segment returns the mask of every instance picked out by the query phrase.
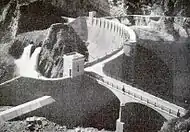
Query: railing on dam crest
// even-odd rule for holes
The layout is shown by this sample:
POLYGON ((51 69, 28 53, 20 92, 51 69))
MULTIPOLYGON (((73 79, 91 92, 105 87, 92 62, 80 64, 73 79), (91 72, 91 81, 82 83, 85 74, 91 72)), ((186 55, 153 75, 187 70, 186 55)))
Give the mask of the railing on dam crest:
MULTIPOLYGON (((103 41, 102 43, 98 41, 98 39, 102 39, 92 33, 93 35, 88 35, 91 37, 89 37, 91 42, 103 45, 104 44, 106 44, 103 42, 108 42, 108 44, 112 45, 112 48, 107 50, 104 54, 105 55, 99 56, 92 56, 90 53, 89 55, 92 59, 91 61, 86 63, 86 66, 88 66, 99 62, 105 58, 106 58, 109 56, 115 54, 113 53, 117 53, 117 51, 122 49, 124 44, 127 43, 129 43, 134 44, 136 41, 136 35, 134 31, 129 27, 128 27, 123 24, 117 22, 102 18, 94 18, 86 17, 87 24, 89 28, 89 29, 94 27, 96 29, 106 30, 106 33, 110 33, 108 34, 112 36, 106 36, 103 41)), ((91 34, 92 31, 93 33, 93 30, 88 33, 91 34)), ((94 32, 96 32, 95 30, 94 32)))

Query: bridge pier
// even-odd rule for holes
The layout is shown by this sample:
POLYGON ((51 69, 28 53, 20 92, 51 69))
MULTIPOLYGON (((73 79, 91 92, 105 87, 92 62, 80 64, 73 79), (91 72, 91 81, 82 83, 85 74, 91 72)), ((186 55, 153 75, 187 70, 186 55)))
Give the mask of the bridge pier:
POLYGON ((124 103, 120 103, 120 108, 119 115, 119 119, 117 119, 116 124, 116 132, 124 132, 124 123, 125 125, 124 121, 123 116, 124 118, 123 114, 125 105, 124 103))

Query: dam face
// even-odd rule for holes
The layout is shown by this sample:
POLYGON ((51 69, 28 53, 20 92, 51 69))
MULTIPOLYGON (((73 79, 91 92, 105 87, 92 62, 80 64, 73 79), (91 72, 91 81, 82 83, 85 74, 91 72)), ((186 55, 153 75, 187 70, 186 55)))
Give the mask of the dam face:
POLYGON ((80 76, 73 78, 69 78, 61 80, 48 81, 22 77, 0 87, 0 105, 5 105, 14 106, 30 101, 39 97, 47 95, 52 97, 56 102, 52 104, 30 113, 18 118, 18 119, 22 119, 31 116, 41 116, 45 117, 49 120, 59 124, 67 126, 69 128, 80 126, 85 127, 94 127, 100 129, 115 130, 116 120, 118 119, 119 107, 119 101, 115 95, 110 91, 106 88, 100 85, 95 81, 83 75, 84 76, 80 76))
POLYGON ((125 40, 125 37, 123 36, 129 36, 126 31, 124 27, 123 27, 117 23, 106 19, 100 18, 94 18, 82 17, 77 19, 71 23, 71 25, 80 37, 82 40, 86 41, 89 54, 89 60, 90 62, 102 57, 122 47, 125 40))

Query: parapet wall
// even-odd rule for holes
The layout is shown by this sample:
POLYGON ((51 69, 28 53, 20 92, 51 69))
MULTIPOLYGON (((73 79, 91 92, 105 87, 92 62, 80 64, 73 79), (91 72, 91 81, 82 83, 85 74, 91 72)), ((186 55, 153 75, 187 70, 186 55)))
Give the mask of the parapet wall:
POLYGON ((120 48, 122 45, 124 41, 123 37, 125 32, 118 26, 110 21, 109 21, 105 19, 93 18, 94 19, 87 18, 88 35, 88 39, 87 41, 89 44, 88 48, 90 56, 89 61, 91 61, 103 56, 105 56, 106 53, 112 52, 116 49, 120 48))
POLYGON ((176 37, 180 37, 184 38, 189 37, 189 33, 190 33, 188 25, 189 25, 190 18, 189 17, 173 16, 175 17, 167 16, 160 16, 142 15, 126 15, 128 16, 111 17, 109 16, 104 18, 110 19, 114 19, 118 20, 122 23, 126 25, 132 26, 147 27, 148 27, 156 31, 167 32, 171 34, 176 35, 173 33, 176 33, 180 36, 174 36, 176 37))
POLYGON ((77 22, 73 22, 73 27, 78 34, 80 36, 87 41, 88 45, 89 59, 90 62, 102 57, 103 56, 105 56, 111 52, 112 52, 122 47, 124 43, 129 42, 129 43, 133 43, 136 42, 136 36, 133 30, 126 26, 120 23, 106 19, 102 18, 96 18, 87 17, 83 18, 77 18, 78 24, 77 22), (81 27, 83 28, 78 28, 81 27), (85 30, 87 31, 82 31, 85 30))

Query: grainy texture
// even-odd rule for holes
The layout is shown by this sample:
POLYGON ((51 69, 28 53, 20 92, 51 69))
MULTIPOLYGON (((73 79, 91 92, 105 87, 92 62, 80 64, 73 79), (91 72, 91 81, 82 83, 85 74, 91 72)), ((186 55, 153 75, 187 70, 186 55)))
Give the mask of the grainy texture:
POLYGON ((0 105, 18 105, 37 98, 46 95, 50 96, 56 100, 56 103, 43 108, 26 115, 26 117, 35 115, 38 116, 43 116, 50 120, 62 125, 66 125, 69 128, 80 126, 89 127, 87 126, 92 126, 99 129, 114 130, 115 128, 115 123, 118 118, 119 108, 119 101, 117 97, 110 91, 106 88, 100 85, 95 81, 85 76, 80 76, 75 78, 71 79, 70 78, 56 81, 41 81, 36 79, 26 78, 20 78, 6 85, 1 86, 0 99, 0 105))

